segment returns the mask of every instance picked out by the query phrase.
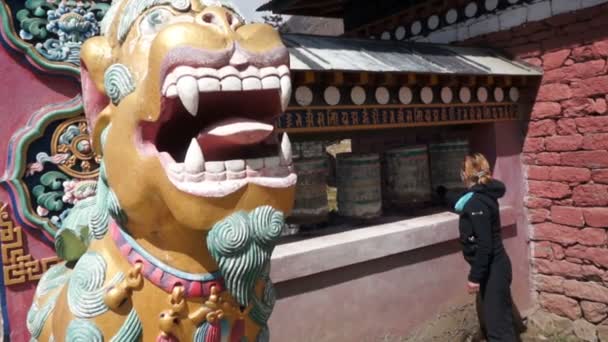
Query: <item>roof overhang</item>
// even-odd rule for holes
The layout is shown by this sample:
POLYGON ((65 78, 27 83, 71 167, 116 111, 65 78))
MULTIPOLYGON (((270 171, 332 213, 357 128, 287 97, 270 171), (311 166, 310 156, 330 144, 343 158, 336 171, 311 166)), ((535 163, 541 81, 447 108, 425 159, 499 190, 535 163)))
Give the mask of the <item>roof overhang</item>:
POLYGON ((485 48, 455 46, 397 41, 388 41, 353 38, 304 35, 294 34, 283 34, 283 41, 290 51, 291 59, 291 70, 296 71, 318 71, 366 72, 389 73, 407 73, 445 75, 492 76, 542 76, 542 71, 535 67, 521 62, 511 60, 494 50, 485 48))

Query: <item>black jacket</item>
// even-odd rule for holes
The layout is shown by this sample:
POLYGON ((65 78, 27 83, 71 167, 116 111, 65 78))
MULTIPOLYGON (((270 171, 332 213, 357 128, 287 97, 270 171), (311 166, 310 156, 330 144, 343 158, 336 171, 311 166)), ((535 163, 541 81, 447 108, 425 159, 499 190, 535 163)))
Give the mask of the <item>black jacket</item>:
POLYGON ((504 184, 497 180, 492 180, 488 185, 477 185, 462 193, 458 194, 443 192, 446 202, 452 210, 460 215, 459 226, 460 240, 465 260, 472 266, 468 278, 471 282, 480 283, 487 277, 490 266, 495 257, 505 254, 501 233, 501 228, 498 199, 504 196, 506 190, 504 184), (460 198, 470 192, 474 193, 459 212, 454 207, 460 198))

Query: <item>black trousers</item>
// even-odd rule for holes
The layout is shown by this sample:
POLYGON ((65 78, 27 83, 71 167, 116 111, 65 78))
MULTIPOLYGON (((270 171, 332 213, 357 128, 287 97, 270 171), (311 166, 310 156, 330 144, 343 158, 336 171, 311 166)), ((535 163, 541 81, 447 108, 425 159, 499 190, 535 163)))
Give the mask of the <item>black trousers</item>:
POLYGON ((525 330, 520 314, 513 302, 511 295, 510 287, 512 280, 512 274, 511 263, 507 255, 503 254, 495 257, 491 264, 488 276, 480 285, 480 291, 477 296, 477 311, 480 323, 481 331, 488 342, 515 342, 520 341, 519 334, 525 330))

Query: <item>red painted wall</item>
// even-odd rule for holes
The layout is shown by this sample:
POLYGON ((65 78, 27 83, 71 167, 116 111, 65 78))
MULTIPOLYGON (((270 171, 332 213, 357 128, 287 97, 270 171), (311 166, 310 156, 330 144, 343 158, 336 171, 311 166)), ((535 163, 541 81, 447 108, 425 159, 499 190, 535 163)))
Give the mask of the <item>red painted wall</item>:
POLYGON ((525 167, 528 193, 526 201, 531 226, 533 282, 539 304, 548 311, 574 320, 581 318, 595 324, 606 321, 608 314, 608 251, 606 228, 608 224, 608 111, 607 105, 608 83, 608 4, 555 17, 542 22, 532 23, 509 31, 492 34, 467 41, 465 45, 484 45, 502 48, 515 56, 540 67, 545 71, 527 129, 522 158, 525 167))
MULTIPOLYGON (((34 70, 21 55, 0 47, 0 74, 3 80, 1 89, 2 99, 0 103, 0 179, 4 174, 6 167, 9 140, 14 132, 25 125, 31 114, 43 107, 53 103, 62 102, 74 97, 80 92, 80 85, 73 80, 63 77, 51 76, 34 70)), ((25 326, 26 315, 31 303, 36 284, 31 282, 25 284, 9 286, 5 289, 6 306, 8 306, 11 328, 11 341, 26 341, 30 339, 25 326)), ((50 256, 54 254, 54 250, 43 242, 23 232, 24 254, 30 254, 36 259, 50 256)), ((0 187, 0 202, 9 203, 8 194, 0 187)), ((9 213, 14 209, 9 206, 9 213)))

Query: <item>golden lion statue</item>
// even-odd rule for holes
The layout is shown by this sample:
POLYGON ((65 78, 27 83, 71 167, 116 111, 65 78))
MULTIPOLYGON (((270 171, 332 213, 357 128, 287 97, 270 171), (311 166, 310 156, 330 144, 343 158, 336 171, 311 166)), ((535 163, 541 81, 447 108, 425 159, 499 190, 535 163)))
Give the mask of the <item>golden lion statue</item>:
POLYGON ((229 4, 199 0, 115 0, 102 25, 102 35, 84 42, 81 53, 83 99, 95 150, 103 159, 95 197, 79 202, 64 222, 56 237, 56 251, 65 262, 51 268, 41 279, 26 323, 34 341, 163 341, 240 342, 269 341, 267 324, 275 299, 269 276, 270 256, 283 227, 283 215, 292 210, 295 184, 289 137, 274 135, 273 119, 287 108, 291 92, 289 55, 276 30, 265 24, 246 24, 229 4))

